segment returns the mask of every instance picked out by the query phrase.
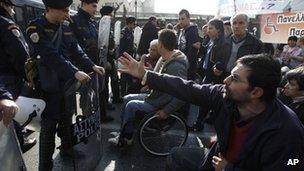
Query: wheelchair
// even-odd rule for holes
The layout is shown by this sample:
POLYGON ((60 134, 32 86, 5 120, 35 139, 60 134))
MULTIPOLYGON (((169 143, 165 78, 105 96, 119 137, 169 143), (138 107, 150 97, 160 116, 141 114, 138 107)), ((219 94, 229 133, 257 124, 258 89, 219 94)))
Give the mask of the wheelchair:
POLYGON ((167 119, 163 120, 159 120, 157 115, 153 112, 147 115, 140 123, 138 129, 138 136, 139 142, 142 148, 147 152, 153 155, 158 156, 165 156, 169 155, 170 151, 173 147, 180 147, 184 145, 187 140, 188 135, 188 131, 186 123, 181 114, 177 112, 170 114, 167 119))

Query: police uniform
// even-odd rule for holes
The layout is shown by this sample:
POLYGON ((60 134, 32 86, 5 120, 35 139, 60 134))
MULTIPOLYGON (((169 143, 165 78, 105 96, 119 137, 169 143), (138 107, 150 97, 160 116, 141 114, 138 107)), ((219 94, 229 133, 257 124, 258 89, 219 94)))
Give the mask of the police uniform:
MULTIPOLYGON (((133 30, 127 27, 124 27, 121 32, 121 35, 119 49, 119 56, 122 56, 124 52, 126 52, 133 56, 134 50, 134 35, 133 30)), ((131 83, 132 85, 132 78, 130 75, 122 73, 121 76, 120 82, 121 90, 121 94, 123 95, 127 95, 128 90, 127 90, 130 85, 131 83)))
MULTIPOLYGON (((113 102, 117 102, 120 100, 119 85, 118 81, 117 69, 114 63, 116 62, 114 62, 116 58, 114 36, 114 24, 112 20, 111 23, 109 39, 108 52, 107 60, 110 64, 111 65, 111 69, 107 69, 106 71, 105 84, 105 88, 104 92, 103 92, 106 99, 110 98, 109 97, 109 90, 108 86, 109 78, 111 78, 111 85, 113 96, 113 102)), ((108 15, 114 10, 113 7, 109 6, 103 6, 100 10, 100 12, 101 16, 108 15)))
MULTIPOLYGON (((6 90, 11 94, 13 99, 16 99, 20 94, 24 83, 25 75, 24 65, 26 61, 29 57, 29 49, 22 32, 17 24, 13 21, 12 17, 8 14, 4 8, 0 7, 0 87, 6 90)), ((23 129, 18 122, 14 121, 14 126, 22 151, 26 151, 36 144, 36 138, 24 138, 22 131, 23 129)), ((3 2, 9 5, 15 5, 9 0, 3 0, 3 2)))
MULTIPOLYGON (((71 149, 72 145, 71 142, 69 129, 71 122, 71 114, 69 110, 67 112, 64 97, 64 86, 67 81, 73 79, 75 74, 79 69, 74 65, 81 65, 93 72, 94 64, 81 49, 72 31, 68 25, 63 23, 54 24, 49 22, 44 15, 42 17, 31 22, 30 23, 26 31, 35 51, 35 55, 39 56, 40 65, 48 66, 51 71, 55 72, 59 86, 58 91, 52 92, 44 91, 44 99, 46 102, 46 108, 42 115, 39 150, 39 170, 51 170, 52 166, 52 156, 54 152, 55 144, 55 136, 58 124, 58 134, 61 139, 61 151, 64 150, 71 149), (54 40, 55 35, 59 35, 56 40, 61 40, 56 44, 54 40), (62 33, 60 37, 60 32, 62 33)), ((43 0, 46 7, 58 9, 64 9, 71 5, 72 0, 43 0)), ((40 80, 42 80, 44 76, 40 74, 40 80)))
POLYGON ((18 25, 14 22, 12 18, 7 15, 5 10, 0 7, 0 48, 0 87, 4 87, 7 90, 12 94, 14 99, 17 98, 20 93, 22 86, 23 80, 25 77, 24 65, 26 61, 29 56, 29 51, 28 46, 22 33, 18 25))
POLYGON ((94 61, 94 63, 99 63, 98 56, 98 35, 97 24, 94 20, 91 15, 82 9, 79 9, 77 14, 71 17, 71 21, 70 26, 72 29, 79 44, 89 57, 90 59, 94 61))

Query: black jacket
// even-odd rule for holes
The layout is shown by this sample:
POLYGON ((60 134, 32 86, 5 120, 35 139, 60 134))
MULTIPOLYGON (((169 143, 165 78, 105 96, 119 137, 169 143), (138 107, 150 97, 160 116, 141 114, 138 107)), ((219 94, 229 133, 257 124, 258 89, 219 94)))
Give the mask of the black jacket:
MULTIPOLYGON (((230 56, 229 51, 229 47, 230 45, 223 36, 222 38, 220 38, 215 41, 210 53, 208 65, 207 67, 208 67, 206 71, 205 72, 205 80, 204 78, 205 83, 216 83, 214 84, 222 83, 223 79, 227 76, 227 73, 225 71, 226 66, 230 56), (213 72, 213 67, 223 72, 222 73, 220 76, 215 76, 213 72)), ((201 66, 203 65, 204 59, 200 60, 202 61, 201 66)))
POLYGON ((0 6, 0 87, 3 87, 12 94, 15 99, 20 93, 23 82, 23 79, 25 79, 25 74, 24 65, 26 61, 29 56, 29 49, 21 30, 18 25, 14 22, 12 18, 6 15, 5 10, 0 6))
POLYGON ((142 34, 140 40, 138 48, 138 54, 140 55, 147 54, 150 44, 151 41, 158 38, 158 31, 157 27, 150 22, 149 22, 144 25, 142 34))
MULTIPOLYGON (((264 52, 264 47, 262 42, 250 34, 248 32, 245 38, 245 41, 242 45, 238 50, 237 57, 237 59, 246 55, 253 54, 259 54, 264 52)), ((230 53, 228 54, 231 54, 232 48, 232 34, 228 39, 229 44, 230 43, 229 51, 230 53)))

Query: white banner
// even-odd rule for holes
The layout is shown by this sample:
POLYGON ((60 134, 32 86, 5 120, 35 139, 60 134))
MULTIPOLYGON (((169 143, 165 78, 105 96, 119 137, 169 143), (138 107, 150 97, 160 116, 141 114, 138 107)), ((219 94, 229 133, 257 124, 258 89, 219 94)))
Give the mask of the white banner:
POLYGON ((218 13, 219 16, 232 16, 236 13, 245 13, 249 15, 249 16, 253 16, 259 14, 280 13, 284 11, 288 11, 289 9, 294 10, 298 9, 299 4, 303 4, 302 7, 302 11, 303 9, 304 4, 303 0, 219 0, 219 4, 218 13))

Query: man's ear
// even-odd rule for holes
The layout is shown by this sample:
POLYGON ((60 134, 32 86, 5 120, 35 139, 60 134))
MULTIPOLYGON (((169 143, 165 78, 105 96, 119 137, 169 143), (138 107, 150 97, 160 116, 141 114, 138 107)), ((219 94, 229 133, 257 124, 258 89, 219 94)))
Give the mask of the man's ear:
POLYGON ((262 95, 263 97, 264 91, 262 88, 258 87, 254 87, 250 94, 251 94, 252 98, 258 99, 258 97, 259 99, 262 95))

